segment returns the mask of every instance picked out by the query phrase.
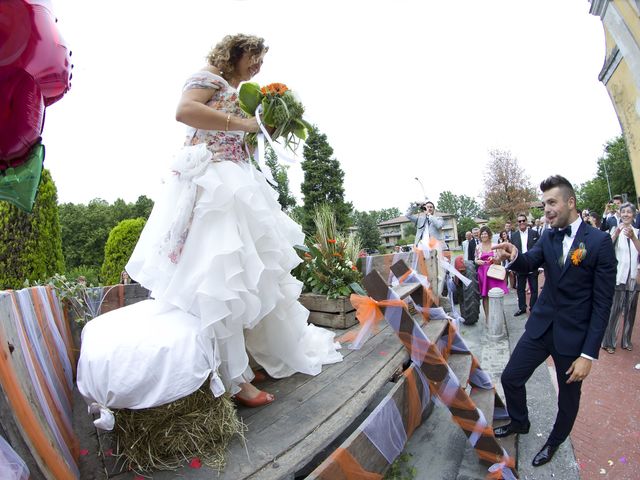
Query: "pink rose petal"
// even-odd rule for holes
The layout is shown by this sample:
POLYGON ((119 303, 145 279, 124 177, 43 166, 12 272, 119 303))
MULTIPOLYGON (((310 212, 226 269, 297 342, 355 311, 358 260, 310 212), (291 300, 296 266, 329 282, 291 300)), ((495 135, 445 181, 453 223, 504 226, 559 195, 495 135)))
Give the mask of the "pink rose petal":
POLYGON ((88 449, 81 449, 83 450, 79 450, 81 451, 79 452, 81 456, 85 456, 88 455, 89 451, 88 449))
POLYGON ((105 457, 109 457, 113 456, 113 449, 108 449, 103 452, 105 457))
POLYGON ((192 468, 197 469, 201 468, 202 464, 199 458, 195 457, 190 461, 189 466, 192 468))

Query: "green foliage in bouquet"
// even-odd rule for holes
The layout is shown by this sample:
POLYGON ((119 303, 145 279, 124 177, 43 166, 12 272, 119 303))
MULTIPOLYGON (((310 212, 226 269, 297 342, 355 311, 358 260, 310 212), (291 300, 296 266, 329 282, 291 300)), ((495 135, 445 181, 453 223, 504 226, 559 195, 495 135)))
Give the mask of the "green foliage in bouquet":
POLYGON ((314 217, 317 233, 307 241, 308 251, 304 253, 304 261, 299 270, 299 278, 303 281, 304 291, 327 296, 329 298, 336 298, 354 293, 362 294, 360 283, 362 279, 362 274, 356 267, 356 263, 361 246, 357 236, 338 233, 335 215, 331 208, 324 203, 316 209, 314 217))
MULTIPOLYGON (((302 118, 305 109, 302 104, 292 91, 285 85, 281 83, 273 83, 261 88, 256 82, 246 82, 239 89, 239 106, 248 115, 255 116, 258 106, 262 104, 262 122, 267 126, 274 129, 271 135, 272 140, 278 140, 281 136, 284 140, 284 145, 292 150, 296 148, 300 140, 306 140, 308 130, 312 126, 302 118)), ((245 137, 248 145, 256 146, 256 133, 248 133, 245 137)))

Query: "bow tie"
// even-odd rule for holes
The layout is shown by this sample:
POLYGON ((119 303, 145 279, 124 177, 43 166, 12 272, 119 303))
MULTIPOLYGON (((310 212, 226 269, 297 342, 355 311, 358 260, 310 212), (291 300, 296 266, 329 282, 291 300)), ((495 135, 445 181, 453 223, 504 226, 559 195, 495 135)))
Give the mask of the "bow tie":
POLYGON ((553 230, 554 236, 557 239, 563 240, 564 236, 565 235, 570 237, 571 235, 572 230, 571 229, 571 225, 570 225, 563 229, 557 229, 557 228, 553 230))

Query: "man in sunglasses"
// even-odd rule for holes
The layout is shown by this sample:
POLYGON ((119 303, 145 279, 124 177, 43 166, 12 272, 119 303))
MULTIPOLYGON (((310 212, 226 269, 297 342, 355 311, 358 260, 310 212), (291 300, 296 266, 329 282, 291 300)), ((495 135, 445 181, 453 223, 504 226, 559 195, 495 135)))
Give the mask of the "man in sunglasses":
MULTIPOLYGON (((530 294, 530 298, 529 307, 531 311, 538 297, 538 268, 533 271, 525 273, 517 272, 516 277, 516 284, 519 309, 514 315, 515 316, 526 314, 526 296, 525 291, 527 282, 529 284, 530 294)), ((524 214, 517 215, 518 230, 511 235, 511 243, 515 245, 520 253, 525 253, 530 250, 539 238, 535 230, 529 229, 527 218, 524 214)))

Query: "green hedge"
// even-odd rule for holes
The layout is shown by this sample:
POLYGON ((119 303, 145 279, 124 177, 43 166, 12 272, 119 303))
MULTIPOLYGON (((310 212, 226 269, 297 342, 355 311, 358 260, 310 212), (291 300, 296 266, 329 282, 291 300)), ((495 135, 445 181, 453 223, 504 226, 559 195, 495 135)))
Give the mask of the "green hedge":
POLYGON ((57 201, 57 190, 49 171, 44 169, 32 213, 28 214, 8 202, 0 201, 0 289, 18 289, 23 287, 25 281, 43 281, 64 270, 64 260, 62 250, 61 233, 57 201))
POLYGON ((120 275, 129 259, 134 249, 146 222, 145 218, 138 218, 134 219, 127 219, 120 222, 110 231, 105 247, 105 256, 101 271, 102 282, 106 285, 116 284, 120 282, 120 275))

